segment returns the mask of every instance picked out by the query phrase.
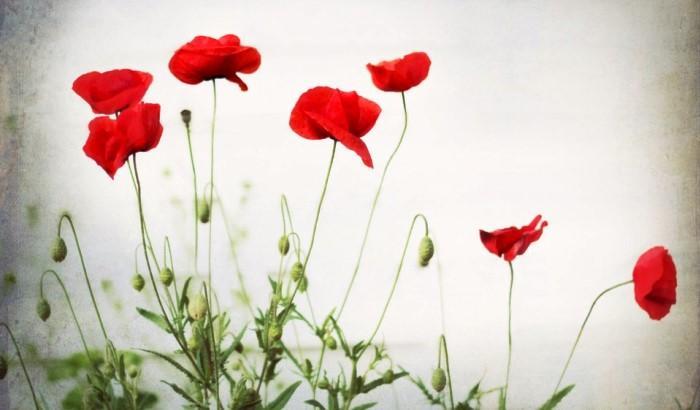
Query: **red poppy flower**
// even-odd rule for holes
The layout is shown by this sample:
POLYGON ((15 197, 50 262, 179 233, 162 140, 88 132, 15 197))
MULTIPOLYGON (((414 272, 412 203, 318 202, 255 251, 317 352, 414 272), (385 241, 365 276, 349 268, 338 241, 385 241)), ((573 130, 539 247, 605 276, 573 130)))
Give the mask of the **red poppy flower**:
POLYGON ((152 77, 149 73, 126 69, 118 69, 102 73, 98 72, 90 72, 82 75, 75 80, 72 89, 90 105, 94 113, 110 115, 123 110, 140 102, 152 82, 152 77))
POLYGON ((389 61, 384 61, 377 64, 367 64, 367 67, 371 74, 374 85, 384 91, 403 92, 418 85, 427 77, 431 63, 431 61, 427 54, 423 52, 414 52, 401 58, 389 61))
POLYGON ((86 155, 91 158, 113 179, 116 172, 126 161, 129 156, 137 152, 147 151, 154 148, 158 145, 163 129, 159 121, 160 105, 155 104, 142 103, 134 107, 124 111, 116 120, 103 116, 93 119, 89 124, 89 135, 83 149, 86 155))
POLYGON ((538 240, 542 234, 543 230, 548 224, 545 220, 541 224, 538 229, 542 217, 538 214, 529 225, 520 228, 510 227, 489 232, 480 230, 480 236, 482 242, 488 251, 510 262, 520 255, 524 254, 530 244, 538 240))
POLYGON ((250 74, 256 71, 260 65, 261 59, 259 52, 254 47, 242 46, 237 36, 230 34, 217 39, 204 36, 198 36, 188 43, 178 49, 174 54, 169 63, 169 68, 173 75, 181 81, 188 84, 197 84, 203 81, 219 78, 224 78, 237 84, 242 91, 247 91, 248 86, 239 78, 238 73, 250 74))
POLYGON ((640 307, 647 312, 651 319, 660 320, 670 312, 671 306, 676 303, 676 291, 677 281, 675 264, 667 249, 661 246, 657 246, 646 251, 640 256, 634 268, 633 275, 635 298, 640 307))
POLYGON ((373 163, 366 144, 360 139, 372 129, 381 111, 380 107, 374 102, 360 96, 355 91, 347 92, 328 87, 315 87, 307 91, 300 96, 291 113, 290 120, 290 127, 301 137, 314 140, 333 138, 359 155, 366 166, 373 168, 373 163))

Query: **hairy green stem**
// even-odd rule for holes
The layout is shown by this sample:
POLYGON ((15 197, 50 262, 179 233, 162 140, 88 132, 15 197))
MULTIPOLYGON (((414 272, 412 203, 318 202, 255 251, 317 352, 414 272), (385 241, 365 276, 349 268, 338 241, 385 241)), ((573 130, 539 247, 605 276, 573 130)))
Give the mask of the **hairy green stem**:
POLYGON ((193 182, 194 215, 194 271, 196 276, 198 273, 198 262, 199 236, 198 231, 199 219, 199 212, 197 180, 197 176, 191 138, 191 129, 189 123, 185 124, 189 156, 191 165, 193 182))
POLYGON ((25 376, 28 385, 31 391, 33 401, 37 410, 42 410, 39 404, 31 381, 27 370, 18 344, 9 326, 5 322, 0 322, 0 326, 4 327, 8 333, 15 347, 17 355, 25 376))
POLYGON ((507 402, 507 398, 509 385, 510 371, 511 367, 512 349, 512 335, 511 331, 512 309, 512 294, 514 278, 514 275, 512 262, 508 262, 509 266, 510 276, 510 281, 508 297, 508 354, 506 374, 506 379, 504 389, 504 404, 508 403, 507 402))
POLYGON ((444 350, 445 360, 445 364, 447 372, 449 392, 450 397, 451 409, 454 410, 455 406, 454 401, 453 390, 453 386, 450 368, 449 356, 445 334, 441 334, 439 341, 439 345, 438 368, 441 364, 441 354, 444 350))

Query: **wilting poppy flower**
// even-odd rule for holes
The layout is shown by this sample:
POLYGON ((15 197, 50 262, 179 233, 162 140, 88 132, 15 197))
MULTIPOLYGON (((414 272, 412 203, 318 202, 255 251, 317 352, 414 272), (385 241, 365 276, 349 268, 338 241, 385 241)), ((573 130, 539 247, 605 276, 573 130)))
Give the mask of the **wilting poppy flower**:
POLYGON ((90 105, 94 113, 110 115, 123 110, 140 102, 152 82, 152 77, 149 73, 126 69, 118 69, 102 73, 98 72, 90 72, 82 75, 75 80, 72 89, 90 105))
POLYGON ((117 130, 116 120, 110 118, 105 116, 101 116, 93 119, 89 124, 89 135, 83 149, 84 153, 95 161, 99 166, 103 168, 108 175, 113 179, 116 172, 124 163, 128 156, 126 149, 126 141, 123 137, 117 130))
POLYGON ((646 251, 640 256, 634 268, 633 275, 635 298, 640 307, 647 312, 651 319, 660 320, 670 312, 671 306, 676 303, 676 291, 677 281, 675 264, 667 249, 658 245, 646 251))
POLYGON ((157 146, 162 134, 163 128, 159 121, 160 105, 156 104, 142 103, 126 110, 115 120, 105 116, 95 118, 89 124, 89 135, 83 149, 86 155, 91 158, 113 179, 116 172, 126 161, 129 156, 137 152, 147 151, 157 146))
POLYGON ((367 134, 374 125, 381 111, 380 107, 374 102, 360 96, 355 91, 347 92, 324 86, 310 89, 300 96, 291 113, 290 120, 290 126, 296 133, 304 138, 315 140, 330 138, 336 140, 359 155, 366 166, 373 167, 373 163, 369 152, 361 137, 367 134))
POLYGON ((431 61, 427 54, 423 52, 414 52, 401 58, 389 61, 384 61, 377 64, 367 64, 367 67, 371 74, 372 79, 375 86, 384 91, 402 92, 418 85, 427 77, 431 63, 431 61))
POLYGON ((259 52, 253 47, 240 45, 240 40, 237 36, 230 34, 217 39, 204 36, 198 36, 188 43, 179 48, 174 54, 169 63, 169 68, 173 75, 181 81, 188 84, 197 84, 203 81, 219 78, 224 78, 237 84, 243 92, 249 89, 237 74, 242 73, 249 74, 256 71, 260 65, 261 59, 259 52))
POLYGON ((480 230, 480 237, 482 242, 488 251, 510 262, 515 259, 516 256, 521 255, 527 250, 530 244, 538 240, 542 234, 544 228, 548 225, 546 221, 542 221, 541 225, 538 227, 542 218, 541 215, 537 215, 529 225, 520 228, 510 227, 489 232, 480 230))

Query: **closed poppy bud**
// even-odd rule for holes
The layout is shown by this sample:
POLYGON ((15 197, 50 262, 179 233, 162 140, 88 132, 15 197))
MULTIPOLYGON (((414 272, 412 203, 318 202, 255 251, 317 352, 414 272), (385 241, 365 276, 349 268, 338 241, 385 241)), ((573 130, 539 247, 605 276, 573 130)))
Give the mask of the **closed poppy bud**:
POLYGON ((326 336, 324 339, 324 343, 327 348, 331 350, 336 350, 337 348, 337 343, 335 339, 330 335, 326 335, 326 336))
POLYGON ((306 292, 306 291, 308 287, 308 280, 306 276, 302 277, 299 283, 299 292, 303 293, 306 292))
POLYGON ((203 319, 206 315, 208 311, 208 304, 206 298, 202 294, 198 294, 194 299, 189 302, 188 307, 188 312, 190 317, 194 320, 199 320, 203 319))
POLYGON ((277 341, 281 339, 282 335, 282 328, 276 323, 272 323, 269 328, 268 331, 268 339, 272 341, 277 341))
POLYGON ((288 252, 290 247, 289 241, 287 235, 282 235, 284 236, 281 236, 278 242, 278 246, 279 252, 283 255, 287 255, 288 252))
POLYGON ((320 380, 317 387, 320 389, 324 390, 329 388, 330 386, 329 380, 325 377, 321 380, 320 380))
POLYGON ((160 271, 159 276, 160 280, 167 288, 173 281, 173 277, 174 277, 173 273, 171 269, 167 267, 165 267, 160 271))
POLYGON ((8 363, 5 357, 1 355, 0 356, 0 380, 2 380, 6 377, 8 369, 8 363))
POLYGON ((51 309, 49 303, 43 298, 41 298, 38 303, 37 306, 37 313, 39 317, 40 317, 42 321, 45 321, 50 317, 51 313, 51 309))
POLYGON ((137 273, 132 277, 131 282, 132 286, 135 290, 139 292, 143 289, 145 285, 145 281, 144 277, 140 274, 137 273))
POLYGON ((127 370, 128 376, 131 378, 136 378, 138 374, 139 370, 139 368, 138 367, 134 365, 130 365, 127 370))
POLYGON ((424 267, 427 266, 434 254, 434 246, 432 241, 429 236, 425 235, 422 239, 419 246, 419 264, 424 267))
POLYGON ((210 207, 208 202, 204 199, 200 199, 198 205, 198 218, 201 223, 205 224, 209 222, 210 218, 210 207))
POLYGON ((298 261, 292 265, 292 267, 290 273, 291 277, 295 282, 300 280, 302 276, 304 268, 302 263, 298 261))
POLYGON ((391 384, 394 380, 394 376, 395 378, 394 372, 390 369, 383 374, 382 378, 384 383, 387 384, 391 384))
POLYGON ((183 122, 188 127, 191 121, 191 111, 187 109, 185 109, 181 111, 181 118, 183 122))
POLYGON ((437 393, 443 391, 446 385, 446 376, 444 370, 440 368, 434 370, 432 375, 431 382, 432 386, 437 393))
POLYGON ((54 240, 52 246, 51 254, 52 258, 55 262, 62 262, 65 258, 67 254, 67 248, 64 240, 58 235, 54 240))

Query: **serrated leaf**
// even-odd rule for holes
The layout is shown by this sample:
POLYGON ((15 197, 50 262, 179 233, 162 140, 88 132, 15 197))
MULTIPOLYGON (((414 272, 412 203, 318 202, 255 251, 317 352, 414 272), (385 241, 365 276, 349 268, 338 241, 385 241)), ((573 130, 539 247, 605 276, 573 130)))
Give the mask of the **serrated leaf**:
POLYGON ((283 391, 282 391, 278 397, 268 404, 265 410, 282 410, 291 398, 294 393, 301 383, 301 381, 298 381, 288 387, 283 391))
POLYGON ((168 333, 170 333, 170 329, 165 319, 160 315, 148 310, 138 307, 136 309, 139 314, 146 319, 150 321, 168 333))
POLYGON ((573 384, 565 387, 554 394, 552 396, 547 402, 538 409, 540 410, 550 410, 554 409, 565 396, 568 395, 575 386, 573 384))

